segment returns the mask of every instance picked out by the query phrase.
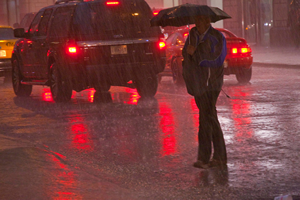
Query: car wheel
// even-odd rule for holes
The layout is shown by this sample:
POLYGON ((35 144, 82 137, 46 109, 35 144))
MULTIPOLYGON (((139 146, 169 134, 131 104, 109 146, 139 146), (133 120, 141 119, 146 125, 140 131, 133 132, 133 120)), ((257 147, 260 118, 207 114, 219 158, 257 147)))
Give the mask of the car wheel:
POLYGON ((57 63, 53 62, 50 68, 50 87, 52 95, 53 100, 57 102, 66 102, 70 100, 72 95, 72 89, 69 82, 63 79, 63 76, 62 76, 57 63))
POLYGON ((252 74, 252 67, 248 68, 250 69, 244 69, 244 68, 239 70, 237 74, 236 73, 236 78, 239 83, 247 83, 251 80, 252 74))
POLYGON ((180 69, 182 69, 179 64, 177 60, 174 60, 171 65, 173 80, 173 81, 176 85, 181 86, 185 84, 184 81, 182 74, 182 70, 180 69))
POLYGON ((135 82, 138 94, 142 97, 147 98, 155 97, 153 96, 156 94, 158 86, 158 79, 156 75, 149 74, 148 76, 139 77, 135 82))
POLYGON ((25 85, 21 84, 22 76, 21 72, 20 71, 19 63, 17 59, 14 59, 12 62, 12 81, 14 93, 18 96, 30 96, 30 95, 32 91, 32 85, 25 85))

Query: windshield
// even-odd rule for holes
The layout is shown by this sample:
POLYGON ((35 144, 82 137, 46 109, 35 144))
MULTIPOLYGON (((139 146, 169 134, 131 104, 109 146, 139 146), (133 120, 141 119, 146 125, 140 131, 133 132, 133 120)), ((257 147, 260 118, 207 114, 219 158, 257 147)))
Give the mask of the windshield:
POLYGON ((157 36, 160 31, 159 27, 150 27, 150 20, 152 16, 151 10, 147 4, 143 1, 133 2, 128 1, 125 5, 125 1, 117 5, 110 6, 103 3, 95 2, 91 2, 83 6, 77 6, 75 13, 75 17, 73 23, 74 32, 77 38, 79 37, 82 40, 87 40, 120 39, 128 38, 146 37, 157 36))
POLYGON ((0 28, 0 39, 2 40, 11 39, 15 39, 13 29, 11 28, 0 28))

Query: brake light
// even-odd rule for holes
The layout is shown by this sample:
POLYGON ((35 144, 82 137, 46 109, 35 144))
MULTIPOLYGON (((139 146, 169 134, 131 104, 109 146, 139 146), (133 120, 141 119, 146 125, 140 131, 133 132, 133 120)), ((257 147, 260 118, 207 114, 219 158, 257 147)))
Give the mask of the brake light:
POLYGON ((68 53, 71 54, 76 54, 77 52, 77 47, 73 46, 69 46, 68 49, 68 53))
POLYGON ((153 15, 155 16, 158 15, 159 11, 153 11, 153 15))
POLYGON ((158 44, 158 48, 161 50, 164 50, 166 48, 166 44, 164 34, 162 34, 159 36, 159 40, 157 44, 158 44))
POLYGON ((247 53, 248 52, 248 48, 241 48, 241 53, 247 53))
POLYGON ((108 1, 107 0, 106 5, 111 6, 115 5, 119 5, 119 2, 117 1, 108 1))
POLYGON ((164 41, 160 41, 158 45, 159 45, 159 49, 162 50, 166 48, 166 43, 164 41))
POLYGON ((243 53, 241 54, 247 53, 251 53, 252 52, 251 48, 247 47, 244 47, 240 48, 233 48, 231 49, 231 53, 234 54, 243 53))

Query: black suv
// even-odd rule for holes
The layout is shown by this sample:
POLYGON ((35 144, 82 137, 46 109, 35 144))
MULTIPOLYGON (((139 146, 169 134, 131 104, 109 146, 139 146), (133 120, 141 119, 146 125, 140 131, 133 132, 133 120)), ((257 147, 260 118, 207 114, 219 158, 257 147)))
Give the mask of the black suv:
POLYGON ((165 44, 160 27, 150 27, 150 20, 153 16, 149 5, 143 0, 108 0, 88 1, 59 1, 54 5, 43 8, 37 13, 31 24, 27 33, 21 28, 14 30, 15 37, 22 38, 15 44, 12 57, 13 71, 12 76, 14 93, 18 96, 30 96, 32 89, 32 85, 45 85, 50 86, 54 101, 67 101, 71 99, 72 90, 79 91, 90 88, 94 88, 100 92, 107 92, 111 86, 120 86, 135 87, 141 97, 153 97, 156 93, 158 85, 157 74, 163 71, 165 66, 165 44))

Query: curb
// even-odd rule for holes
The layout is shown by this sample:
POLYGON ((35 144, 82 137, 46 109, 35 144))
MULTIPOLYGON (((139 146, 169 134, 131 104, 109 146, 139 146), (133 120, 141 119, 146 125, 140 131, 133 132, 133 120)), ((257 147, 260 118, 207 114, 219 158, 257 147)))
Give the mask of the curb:
POLYGON ((260 67, 267 67, 282 68, 289 68, 298 69, 296 68, 300 69, 300 63, 298 64, 285 64, 281 63, 283 64, 277 63, 269 63, 257 62, 253 62, 252 66, 253 65, 260 67))

